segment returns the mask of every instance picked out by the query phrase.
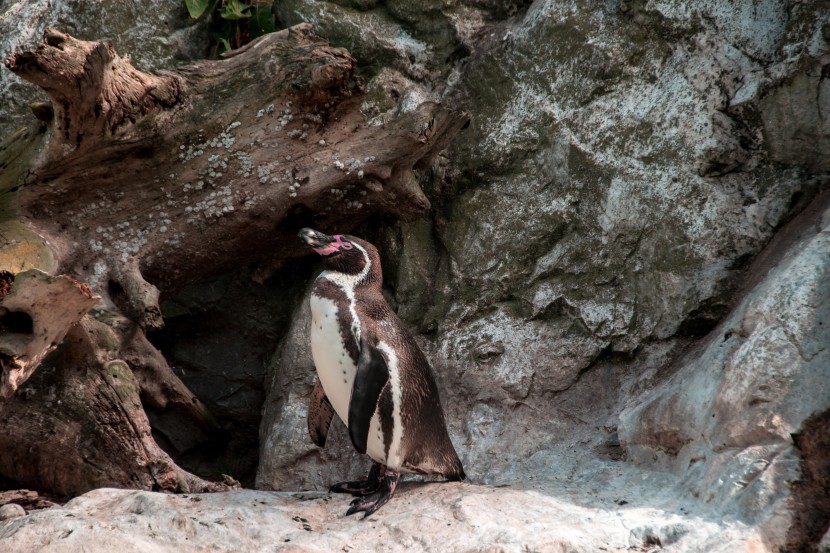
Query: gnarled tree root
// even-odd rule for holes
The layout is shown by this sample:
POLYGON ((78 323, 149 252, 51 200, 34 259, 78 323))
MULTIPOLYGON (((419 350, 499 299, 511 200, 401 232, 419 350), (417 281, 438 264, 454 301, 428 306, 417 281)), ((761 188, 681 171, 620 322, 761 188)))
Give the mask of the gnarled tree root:
POLYGON ((4 429, 0 444, 4 452, 0 459, 0 474, 17 481, 36 484, 38 488, 60 496, 71 497, 97 487, 114 487, 150 489, 174 492, 205 492, 228 489, 227 483, 208 482, 180 468, 154 441, 151 428, 140 399, 140 385, 125 360, 113 358, 119 340, 110 327, 88 316, 70 329, 56 356, 47 359, 33 376, 12 398, 0 403, 0 424, 4 429))

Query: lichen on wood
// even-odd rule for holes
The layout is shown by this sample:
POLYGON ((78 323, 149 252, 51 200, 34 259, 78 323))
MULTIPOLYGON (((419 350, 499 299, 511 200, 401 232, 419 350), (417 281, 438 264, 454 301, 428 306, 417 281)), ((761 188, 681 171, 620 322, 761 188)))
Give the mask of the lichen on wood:
POLYGON ((106 296, 105 283, 131 257, 137 258, 143 277, 166 295, 203 276, 254 262, 283 260, 301 251, 286 240, 296 229, 280 225, 289 216, 315 217, 318 227, 351 228, 377 211, 410 218, 429 208, 421 191, 407 175, 424 170, 465 124, 469 118, 428 100, 416 106, 397 106, 382 125, 370 125, 361 111, 362 81, 355 73, 355 61, 345 50, 329 46, 305 24, 262 37, 223 60, 198 62, 154 76, 141 74, 105 45, 80 41, 50 30, 36 52, 11 55, 5 64, 24 79, 43 84, 56 107, 55 124, 48 146, 20 187, 18 202, 22 215, 52 243, 62 272, 75 274, 106 296), (68 101, 69 84, 47 84, 49 75, 66 66, 79 75, 89 99, 68 101))

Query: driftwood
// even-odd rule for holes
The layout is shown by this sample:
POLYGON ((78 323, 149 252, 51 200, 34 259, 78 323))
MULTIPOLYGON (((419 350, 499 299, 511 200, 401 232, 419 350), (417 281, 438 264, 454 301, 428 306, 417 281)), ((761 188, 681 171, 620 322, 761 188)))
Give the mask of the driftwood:
POLYGON ((0 143, 0 272, 0 358, 3 368, 0 408, 0 477, 59 495, 72 495, 102 485, 191 491, 221 489, 227 484, 207 482, 182 470, 154 442, 145 409, 175 413, 208 435, 217 425, 205 407, 187 390, 143 332, 164 325, 158 301, 190 283, 225 270, 252 264, 277 266, 303 253, 294 233, 304 226, 348 231, 378 212, 409 219, 430 208, 418 178, 467 122, 466 117, 434 102, 399 106, 369 122, 360 109, 366 98, 351 55, 315 36, 307 24, 262 37, 219 61, 203 61, 155 75, 140 72, 106 43, 81 41, 51 29, 35 51, 14 54, 5 61, 11 71, 46 90, 52 104, 32 107, 39 122, 0 143), (52 283, 33 288, 32 282, 52 283))
POLYGON ((20 384, 28 379, 47 354, 55 349, 65 336, 71 325, 77 323, 100 298, 93 295, 87 287, 65 276, 52 277, 38 270, 30 270, 19 274, 16 278, 10 273, 0 275, 3 291, 0 295, 0 366, 2 372, 0 379, 0 398, 10 399, 20 384))

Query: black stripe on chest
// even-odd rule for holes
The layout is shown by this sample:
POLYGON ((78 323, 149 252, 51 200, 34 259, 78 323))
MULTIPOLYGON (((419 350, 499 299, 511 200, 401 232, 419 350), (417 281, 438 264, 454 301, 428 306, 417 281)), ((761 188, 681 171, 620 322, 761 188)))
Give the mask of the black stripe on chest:
POLYGON ((337 321, 341 340, 344 345, 346 350, 354 364, 357 365, 359 354, 358 344, 352 330, 353 317, 349 305, 349 298, 341 287, 321 275, 315 281, 312 291, 312 295, 332 301, 335 305, 337 309, 337 321))
POLYGON ((385 453, 388 459, 390 451, 394 429, 393 400, 391 386, 391 382, 388 382, 381 393, 378 404, 378 412, 381 428, 383 434, 384 448, 385 453))

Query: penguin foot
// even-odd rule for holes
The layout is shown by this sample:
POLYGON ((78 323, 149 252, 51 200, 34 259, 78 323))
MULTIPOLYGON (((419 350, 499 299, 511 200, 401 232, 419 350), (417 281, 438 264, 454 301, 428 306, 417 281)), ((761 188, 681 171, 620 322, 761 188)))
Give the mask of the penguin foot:
POLYGON ((365 481, 349 481, 337 483, 328 488, 330 493, 347 493, 352 495, 361 497, 376 493, 381 487, 382 481, 381 473, 386 473, 386 467, 381 465, 380 463, 374 462, 365 481))
POLYGON ((360 497, 369 495, 379 490, 380 486, 380 482, 375 480, 367 480, 363 481, 349 481, 337 483, 333 485, 329 488, 329 492, 334 493, 346 493, 360 497))
POLYGON ((384 468, 382 477, 380 479, 380 488, 375 492, 355 499, 351 502, 351 506, 346 513, 347 516, 360 512, 364 512, 363 519, 371 515, 392 498, 400 475, 399 471, 394 471, 384 468))

